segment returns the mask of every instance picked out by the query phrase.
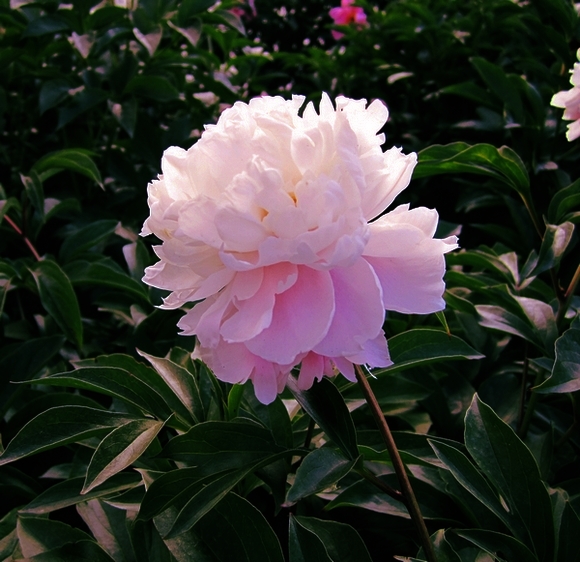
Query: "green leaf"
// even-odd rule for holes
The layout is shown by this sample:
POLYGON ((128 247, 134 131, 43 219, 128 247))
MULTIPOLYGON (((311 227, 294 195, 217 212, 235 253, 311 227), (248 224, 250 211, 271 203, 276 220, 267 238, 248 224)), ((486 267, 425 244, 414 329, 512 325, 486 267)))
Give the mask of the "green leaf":
MULTIPOLYGON (((102 355, 92 359, 81 360, 72 362, 76 369, 88 367, 111 367, 123 370, 144 383, 150 388, 154 390, 165 402, 168 406, 170 412, 177 416, 182 423, 180 430, 187 430, 195 422, 187 409, 178 398, 171 387, 155 370, 138 361, 129 355, 119 354, 113 354, 111 355, 102 355)), ((110 388, 105 384, 101 391, 110 388)), ((169 425, 173 427, 173 420, 169 420, 169 425)), ((159 419, 164 419, 164 415, 159 415, 159 419)))
POLYGON ((149 303, 149 299, 145 288, 143 284, 133 279, 126 273, 114 262, 110 258, 105 258, 97 262, 81 260, 76 260, 66 265, 65 270, 70 279, 71 283, 76 286, 101 287, 105 287, 116 289, 130 297, 139 301, 149 303))
POLYGON ((197 424, 186 433, 177 436, 170 440, 164 449, 162 455, 167 458, 185 463, 196 468, 198 476, 206 476, 225 470, 240 468, 283 450, 274 441, 272 434, 266 429, 255 423, 234 420, 229 422, 211 421, 197 424))
POLYGON ((85 494, 81 494, 84 477, 72 478, 54 485, 43 492, 31 502, 20 510, 20 514, 29 514, 42 515, 86 501, 97 498, 107 498, 116 496, 125 491, 142 485, 141 477, 136 473, 118 473, 104 483, 85 494))
POLYGON ((557 225, 550 224, 546 225, 546 231, 542 240, 542 244, 538 258, 538 263, 530 275, 538 275, 543 272, 558 266, 571 240, 574 233, 574 226, 570 221, 557 225))
POLYGON ((519 518, 514 518, 513 514, 505 509, 501 503, 499 498, 484 477, 462 452, 442 442, 428 441, 439 459, 450 472, 458 483, 505 524, 507 528, 518 537, 526 536, 526 531, 519 518))
POLYGON ((322 540, 313 532, 308 529, 303 525, 291 514, 289 524, 289 556, 290 562, 333 562, 328 553, 322 540))
POLYGON ((58 109, 58 119, 57 130, 62 129, 66 125, 84 113, 101 104, 107 99, 107 92, 99 88, 87 87, 81 91, 73 95, 71 102, 67 105, 58 109))
POLYGON ((130 562, 135 561, 135 557, 128 531, 128 519, 126 510, 114 508, 103 501, 98 499, 93 499, 86 502, 81 502, 76 505, 77 512, 81 516, 100 546, 110 555, 113 560, 123 562, 130 562))
POLYGON ((521 542, 507 535, 492 531, 478 530, 455 530, 456 534, 471 542, 490 554, 494 556, 501 552, 501 558, 508 561, 521 562, 538 562, 538 558, 521 542))
POLYGON ((540 300, 512 295, 510 291, 495 288, 489 290, 490 300, 498 299, 505 307, 493 305, 476 305, 476 310, 482 319, 480 322, 482 326, 517 335, 532 343, 545 351, 548 355, 552 355, 554 343, 557 336, 557 327, 554 312, 550 305, 540 300))
POLYGON ((580 178, 570 185, 558 191, 552 198, 549 205, 547 215, 548 222, 551 224, 560 224, 567 219, 572 211, 580 207, 580 178))
POLYGON ((296 379, 289 376, 287 386, 303 409, 325 432, 328 436, 343 452, 351 461, 359 457, 354 423, 342 396, 334 384, 325 377, 316 383, 308 390, 299 389, 296 379))
POLYGON ((69 279, 57 263, 47 258, 34 264, 30 270, 38 288, 40 299, 46 311, 50 314, 66 336, 71 341, 80 349, 83 341, 83 329, 78 301, 69 279))
POLYGON ((204 419, 203 408, 198 385, 196 379, 188 370, 173 362, 167 359, 155 357, 139 350, 136 351, 148 361, 165 382, 171 389, 185 407, 196 422, 204 419))
MULTIPOLYGON (((326 511, 337 508, 344 507, 352 507, 365 509, 374 512, 407 519, 411 518, 403 503, 382 492, 374 485, 365 480, 361 480, 353 484, 341 491, 339 495, 330 502, 325 508, 326 511)), ((427 518, 427 514, 421 509, 423 516, 427 518)))
POLYGON ((92 222, 86 226, 81 228, 75 232, 69 233, 61 246, 59 253, 60 260, 64 262, 68 262, 80 255, 86 254, 88 250, 105 242, 118 226, 118 221, 112 220, 99 220, 92 222))
POLYGON ((189 489, 187 494, 188 500, 178 514, 165 538, 172 538, 190 529, 223 499, 237 485, 249 474, 254 471, 256 467, 251 467, 227 472, 216 477, 210 477, 212 480, 204 479, 203 485, 198 487, 194 490, 189 489))
POLYGON ((163 426, 164 422, 146 419, 131 421, 115 429, 104 438, 95 451, 87 469, 86 479, 81 493, 85 493, 98 486, 115 474, 128 467, 142 455, 155 438, 163 426))
POLYGON ((69 80, 62 78, 55 79, 43 82, 39 94, 39 111, 41 115, 67 98, 69 90, 73 87, 69 80))
POLYGON ((473 82, 461 82, 463 83, 455 84, 442 88, 439 92, 446 94, 455 94, 474 101, 480 105, 491 107, 492 109, 497 107, 497 105, 488 92, 473 82))
POLYGON ((27 176, 20 174, 20 178, 25 188, 26 193, 33 206, 39 214, 42 220, 44 220, 44 206, 45 202, 43 185, 41 180, 37 173, 32 169, 27 176))
POLYGON ((202 519, 194 528, 219 561, 254 562, 285 562, 278 538, 262 514, 248 501, 233 493, 230 493, 202 519))
POLYGON ((165 78, 159 76, 139 75, 132 78, 127 85, 124 93, 137 95, 143 97, 152 99, 158 102, 168 102, 179 98, 179 91, 165 78))
POLYGON ((117 367, 82 367, 75 370, 48 376, 34 381, 35 384, 81 388, 112 396, 130 404, 163 420, 168 418, 172 412, 159 395, 137 376, 117 367))
POLYGON ((274 439, 277 444, 289 448, 293 447, 294 442, 293 438, 291 421, 287 410, 283 402, 279 397, 271 403, 266 405, 260 402, 256 397, 251 385, 245 384, 244 389, 243 401, 244 407, 271 432, 274 439))
POLYGON ((531 276, 536 276, 545 271, 549 270, 558 266, 572 238, 574 230, 574 225, 568 222, 558 225, 547 224, 540 250, 537 264, 534 268, 528 275, 531 276))
POLYGON ((296 473, 295 481, 288 492, 287 498, 287 502, 294 503, 305 497, 319 492, 334 484, 348 474, 356 464, 357 460, 349 460, 339 451, 329 447, 322 447, 311 452, 304 458, 296 473))
POLYGON ((430 537, 432 544, 434 553, 438 562, 463 562, 459 556, 455 551, 452 546, 447 540, 446 536, 446 530, 440 529, 430 537))
POLYGON ((36 338, 25 342, 3 347, 0 351, 0 383, 5 384, 11 381, 14 382, 19 382, 33 378, 60 350, 65 340, 63 336, 58 335, 36 338))
POLYGON ((8 445, 0 457, 0 466, 27 456, 69 443, 77 442, 92 436, 108 434, 114 428, 133 420, 132 416, 80 406, 71 405, 53 408, 41 413, 24 426, 8 445))
POLYGON ((91 536, 84 532, 59 521, 55 521, 44 518, 24 517, 19 517, 17 525, 17 530, 20 547, 25 558, 30 558, 39 554, 45 552, 55 549, 70 543, 87 540, 92 540, 91 536))
POLYGON ((102 562, 115 562, 104 551, 98 544, 93 541, 80 541, 73 544, 68 544, 53 550, 39 554, 27 560, 27 562, 61 562, 65 560, 71 562, 81 561, 102 562))
POLYGON ((558 533, 557 540, 557 555, 554 559, 554 562, 567 562, 580 559, 580 544, 577 539, 580 532, 580 520, 570 502, 562 497, 566 494, 560 490, 558 497, 560 505, 556 505, 554 510, 555 514, 555 526, 558 533))
POLYGON ((499 97, 513 116, 516 122, 523 125, 525 121, 525 116, 522 107, 522 101, 517 91, 513 86, 505 72, 498 66, 480 57, 472 57, 470 61, 476 69, 490 90, 499 97))
POLYGON ((59 33, 57 32, 68 30, 69 26, 66 20, 57 14, 48 14, 31 20, 23 34, 24 37, 36 37, 51 33, 59 33))
POLYGON ((508 254, 510 258, 516 257, 514 259, 507 259, 508 255, 502 256, 498 255, 490 249, 484 249, 480 248, 476 250, 461 251, 454 253, 449 256, 449 265, 465 265, 472 266, 500 274, 510 285, 515 285, 519 284, 519 277, 517 269, 517 255, 513 253, 508 254))
POLYGON ((4 217, 10 209, 15 208, 21 207, 18 201, 15 197, 11 197, 7 199, 0 201, 0 224, 4 217))
POLYGON ((137 121, 137 111, 138 105, 136 99, 130 99, 121 104, 112 102, 111 100, 108 100, 108 105, 109 109, 115 118, 131 138, 133 138, 137 121))
POLYGON ((465 444, 472 457, 503 498, 510 512, 522 522, 527 534, 524 541, 527 547, 534 550, 539 560, 545 562, 551 562, 554 548, 554 530, 550 500, 533 455, 525 445, 515 434, 511 428, 500 419, 490 407, 484 404, 476 394, 466 415, 465 444))
POLYGON ((183 0, 179 5, 178 16, 180 21, 185 22, 191 17, 205 11, 209 8, 215 4, 214 0, 183 0))
POLYGON ((65 149, 45 155, 33 165, 32 169, 41 176, 43 180, 57 172, 63 170, 68 170, 80 173, 93 180, 102 188, 104 188, 99 170, 96 166, 91 157, 92 153, 81 149, 65 149))
POLYGON ((545 394, 558 393, 565 393, 574 392, 580 389, 580 329, 573 326, 580 326, 576 321, 570 329, 566 330, 562 336, 556 340, 555 347, 556 358, 552 370, 550 377, 533 390, 536 392, 545 394))
POLYGON ((16 531, 17 518, 18 508, 14 508, 14 509, 5 514, 0 520, 0 556, 7 560, 12 555, 18 544, 18 539, 16 531))
POLYGON ((150 485, 143 501, 138 519, 145 520, 155 516, 171 507, 176 508, 178 514, 165 526, 164 539, 170 539, 188 531, 209 512, 238 484, 251 473, 288 455, 297 453, 294 449, 269 456, 242 468, 215 473, 199 478, 197 469, 181 469, 169 472, 161 476, 150 485))
POLYGON ((466 143, 459 142, 446 145, 433 145, 419 152, 419 161, 413 175, 413 179, 447 173, 472 173, 491 177, 506 184, 516 191, 526 203, 531 200, 528 174, 523 163, 517 154, 506 145, 498 149, 490 144, 478 144, 472 146, 466 143))
POLYGON ((213 15, 220 18, 224 23, 241 34, 245 36, 246 34, 245 28, 241 18, 234 13, 228 10, 222 10, 218 9, 213 12, 213 15))
POLYGON ((325 547, 326 553, 332 562, 371 562, 371 558, 363 541, 357 531, 349 525, 337 522, 323 520, 311 517, 298 516, 293 520, 303 528, 315 534, 325 547))
POLYGON ((423 364, 444 361, 464 359, 480 359, 484 357, 457 336, 449 335, 445 332, 440 330, 422 328, 410 330, 389 338, 389 349, 391 358, 394 364, 386 369, 378 369, 372 373, 378 376, 390 374, 423 364))

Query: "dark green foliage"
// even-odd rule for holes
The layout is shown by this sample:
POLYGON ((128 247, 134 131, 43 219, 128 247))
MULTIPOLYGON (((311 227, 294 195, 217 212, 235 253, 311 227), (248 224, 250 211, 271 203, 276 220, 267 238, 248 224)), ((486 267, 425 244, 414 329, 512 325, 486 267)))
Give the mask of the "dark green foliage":
POLYGON ((425 560, 404 505, 384 492, 398 486, 393 466, 358 386, 340 378, 323 380, 303 392, 292 379, 284 393, 268 407, 256 401, 251 383, 239 388, 218 381, 205 365, 191 358, 194 339, 176 335, 180 311, 156 310, 164 294, 141 283, 142 271, 155 260, 149 240, 138 236, 147 213, 147 183, 159 173, 162 151, 170 145, 190 147, 224 107, 260 94, 302 94, 316 102, 323 93, 385 100, 391 113, 386 142, 420 154, 413 180, 399 200, 439 209, 439 238, 458 233, 461 249, 447 255, 446 311, 426 318, 388 312, 384 325, 394 366, 374 372, 368 379, 391 426, 423 512, 439 562, 570 562, 579 558, 580 508, 580 362, 579 277, 580 144, 566 141, 561 110, 549 106, 552 94, 570 87, 569 76, 580 41, 580 23, 575 7, 569 0, 451 0, 356 1, 367 13, 368 26, 340 28, 345 36, 335 41, 328 10, 340 1, 256 0, 255 5, 201 0, 128 0, 129 7, 93 0, 18 2, 0 1, 0 417, 0 559, 45 561, 206 562, 425 560))

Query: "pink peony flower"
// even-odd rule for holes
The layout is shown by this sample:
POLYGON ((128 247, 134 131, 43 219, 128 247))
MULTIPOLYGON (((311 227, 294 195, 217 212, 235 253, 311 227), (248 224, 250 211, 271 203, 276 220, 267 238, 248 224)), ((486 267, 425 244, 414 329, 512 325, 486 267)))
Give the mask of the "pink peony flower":
POLYGON ((385 136, 376 134, 389 117, 386 107, 378 100, 366 107, 366 101, 337 97, 335 110, 327 94, 323 95, 318 114, 311 102, 299 117, 304 98, 263 97, 236 103, 222 114, 217 124, 207 126, 200 140, 187 151, 174 146, 164 151, 161 175, 148 186, 148 201, 151 212, 144 225, 142 235, 153 233, 163 241, 154 249, 160 261, 146 270, 145 283, 171 291, 161 308, 177 308, 201 300, 178 322, 183 334, 198 336, 194 356, 206 362, 220 380, 240 384, 251 378, 259 401, 269 404, 284 387, 291 370, 301 364, 298 383, 305 390, 316 380, 340 372, 350 380, 355 380, 353 363, 381 367, 392 365, 382 327, 386 309, 409 313, 430 313, 444 308, 444 253, 456 248, 456 238, 433 239, 438 219, 437 211, 400 205, 386 215, 382 212, 409 183, 417 154, 404 155, 398 147, 382 152, 385 136))
MULTIPOLYGON (((580 136, 580 63, 575 63, 571 75, 570 83, 575 87, 569 90, 559 92, 553 95, 551 102, 553 106, 564 109, 563 119, 575 121, 567 125, 567 137, 568 141, 573 141, 580 136)), ((580 60, 580 49, 576 55, 580 60)))
MULTIPOLYGON (((335 25, 348 25, 353 23, 359 25, 365 25, 367 22, 367 18, 362 7, 353 7, 354 0, 341 0, 341 6, 333 8, 329 11, 329 14, 334 21, 335 25)), ((332 30, 333 37, 337 40, 341 38, 344 34, 336 30, 332 30)))

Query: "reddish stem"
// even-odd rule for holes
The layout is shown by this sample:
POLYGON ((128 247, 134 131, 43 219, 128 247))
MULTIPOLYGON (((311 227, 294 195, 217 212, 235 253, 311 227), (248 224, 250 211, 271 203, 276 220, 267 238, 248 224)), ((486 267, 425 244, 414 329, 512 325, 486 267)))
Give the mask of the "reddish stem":
POLYGON ((41 261, 41 257, 32 243, 24 234, 22 230, 8 215, 4 215, 4 218, 9 225, 21 236, 28 247, 37 261, 41 261))

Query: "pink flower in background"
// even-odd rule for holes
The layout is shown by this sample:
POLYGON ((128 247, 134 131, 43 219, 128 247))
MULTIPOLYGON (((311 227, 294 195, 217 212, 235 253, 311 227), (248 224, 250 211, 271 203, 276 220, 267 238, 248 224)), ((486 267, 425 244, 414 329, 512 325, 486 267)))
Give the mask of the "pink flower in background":
POLYGON ((366 107, 366 101, 337 97, 336 108, 324 93, 318 114, 311 102, 299 117, 304 98, 260 97, 247 104, 238 102, 224 112, 216 125, 207 126, 200 140, 187 151, 174 146, 164 151, 161 176, 147 187, 151 214, 143 226, 143 235, 154 233, 163 243, 154 249, 160 261, 146 270, 145 283, 171 291, 162 308, 176 308, 199 301, 178 323, 184 335, 197 335, 196 356, 206 362, 220 380, 240 384, 251 378, 258 400, 268 404, 281 392, 292 369, 300 364, 299 387, 309 389, 314 380, 340 372, 350 380, 355 380, 353 363, 382 368, 391 364, 382 327, 386 309, 409 313, 430 313, 444 308, 444 254, 457 246, 455 236, 442 240, 433 238, 438 219, 437 211, 400 205, 385 215, 384 210, 409 183, 417 157, 395 148, 382 152, 383 134, 376 135, 388 118, 387 108, 378 100, 366 107))
MULTIPOLYGON (((580 136, 580 63, 575 63, 571 74, 570 82, 574 87, 569 90, 559 92, 553 95, 551 102, 553 106, 564 109, 563 119, 574 121, 568 125, 567 136, 568 141, 573 141, 580 136)), ((580 49, 576 55, 580 60, 580 49)))
MULTIPOLYGON (((248 16, 248 11, 242 6, 234 6, 228 10, 235 15, 239 17, 244 17, 248 16)), ((247 0, 247 2, 241 2, 242 4, 246 4, 249 9, 250 9, 251 13, 251 17, 257 17, 257 11, 255 5, 255 0, 247 0)))
MULTIPOLYGON (((362 7, 353 7, 354 0, 341 0, 341 6, 333 8, 330 10, 329 14, 334 21, 335 25, 347 25, 352 24, 365 25, 367 22, 367 18, 362 7)), ((340 39, 344 34, 335 30, 332 30, 332 34, 335 39, 340 39)))

